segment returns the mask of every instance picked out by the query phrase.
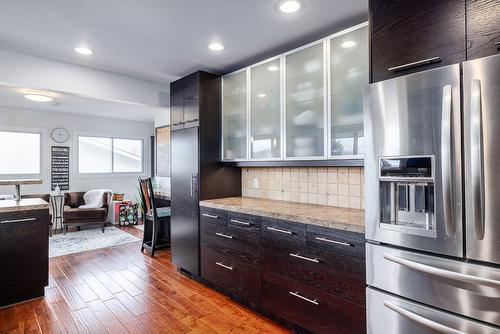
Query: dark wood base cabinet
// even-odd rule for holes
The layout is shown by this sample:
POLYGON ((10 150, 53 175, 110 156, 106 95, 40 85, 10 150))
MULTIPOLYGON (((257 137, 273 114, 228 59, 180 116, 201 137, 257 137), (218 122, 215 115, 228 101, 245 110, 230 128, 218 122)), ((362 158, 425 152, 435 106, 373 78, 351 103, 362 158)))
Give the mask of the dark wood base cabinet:
POLYGON ((32 210, 14 212, 0 213, 0 307, 43 296, 45 287, 48 283, 48 252, 49 216, 48 209, 32 210))
POLYGON ((364 235, 356 233, 268 218, 202 207, 201 212, 201 273, 202 281, 213 288, 281 323, 299 333, 365 333, 365 256, 364 235))

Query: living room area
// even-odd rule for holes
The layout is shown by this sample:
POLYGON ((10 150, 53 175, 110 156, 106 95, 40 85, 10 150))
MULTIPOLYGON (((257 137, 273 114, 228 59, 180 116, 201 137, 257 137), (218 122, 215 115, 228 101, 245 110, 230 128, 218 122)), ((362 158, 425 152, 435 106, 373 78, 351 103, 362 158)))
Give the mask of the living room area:
MULTIPOLYGON (((143 199, 138 180, 152 177, 156 206, 169 207, 170 180, 168 168, 155 168, 159 166, 169 166, 168 97, 169 86, 138 78, 3 49, 0 52, 2 79, 0 86, 0 146, 0 200, 29 199, 42 199, 49 204, 49 258, 135 242, 143 239, 143 199)), ((77 55, 78 61, 85 61, 85 56, 77 55)))

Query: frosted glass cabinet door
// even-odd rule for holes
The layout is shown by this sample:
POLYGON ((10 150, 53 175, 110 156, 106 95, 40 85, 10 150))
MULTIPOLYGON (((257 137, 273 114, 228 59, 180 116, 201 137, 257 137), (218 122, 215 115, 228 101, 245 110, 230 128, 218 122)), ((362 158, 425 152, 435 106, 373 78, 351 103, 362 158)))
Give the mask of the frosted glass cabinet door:
POLYGON ((363 155, 363 106, 362 89, 364 85, 368 84, 369 80, 368 63, 368 28, 365 26, 358 29, 333 38, 330 41, 331 109, 331 156, 354 155, 363 155))
POLYGON ((324 157, 324 72, 323 43, 320 43, 286 56, 286 96, 286 157, 324 157))
POLYGON ((281 126, 280 65, 280 58, 254 67, 250 68, 251 104, 250 112, 251 124, 251 157, 254 159, 264 159, 277 158, 281 157, 281 126))
POLYGON ((247 159, 247 88, 246 79, 247 81, 246 71, 242 71, 234 74, 229 75, 223 78, 223 156, 224 160, 247 159))

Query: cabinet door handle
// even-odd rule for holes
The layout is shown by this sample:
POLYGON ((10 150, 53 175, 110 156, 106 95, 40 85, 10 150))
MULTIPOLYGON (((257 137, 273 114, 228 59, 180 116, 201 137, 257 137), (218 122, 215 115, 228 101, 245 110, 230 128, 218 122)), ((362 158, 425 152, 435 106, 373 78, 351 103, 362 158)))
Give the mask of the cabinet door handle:
POLYGON ((393 67, 388 68, 388 71, 394 72, 395 71, 399 71, 412 68, 415 67, 426 65, 440 61, 440 57, 434 57, 426 59, 425 59, 405 64, 393 67))
POLYGON ((222 233, 216 232, 215 234, 218 236, 230 239, 233 239, 233 236, 224 234, 222 233))
POLYGON ((331 243, 344 246, 351 246, 353 245, 345 242, 337 241, 322 237, 316 237, 315 239, 319 241, 322 241, 331 243))
POLYGON ((237 224, 248 226, 251 225, 249 222, 246 222, 234 219, 232 219, 229 221, 237 224))
POLYGON ((295 254, 293 253, 288 254, 293 257, 308 261, 316 263, 320 263, 320 261, 316 258, 311 258, 299 255, 298 253, 295 254))
POLYGON ((319 305, 319 304, 316 299, 313 300, 308 298, 301 295, 297 292, 290 291, 289 294, 293 296, 308 302, 315 305, 319 305))
POLYGON ((0 224, 7 223, 20 223, 27 222, 36 221, 36 218, 27 218, 23 219, 9 220, 6 220, 0 221, 0 224))
POLYGON ((217 265, 224 268, 232 271, 234 270, 233 266, 229 266, 225 265, 221 262, 216 262, 216 266, 217 265))
POLYGON ((218 216, 205 213, 203 213, 202 216, 210 218, 216 219, 220 218, 218 216))
POLYGON ((499 42, 495 42, 494 45, 498 47, 500 47, 500 40, 499 42))
POLYGON ((292 235, 293 233, 293 232, 288 230, 284 230, 272 227, 267 227, 266 226, 267 230, 278 232, 280 233, 292 235))

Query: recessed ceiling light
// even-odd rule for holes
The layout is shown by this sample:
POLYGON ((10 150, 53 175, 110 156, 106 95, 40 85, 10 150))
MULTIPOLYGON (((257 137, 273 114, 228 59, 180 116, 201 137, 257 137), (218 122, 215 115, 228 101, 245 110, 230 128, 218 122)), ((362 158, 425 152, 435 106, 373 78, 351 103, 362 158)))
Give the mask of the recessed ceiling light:
POLYGON ((215 42, 210 44, 208 45, 210 46, 208 46, 210 50, 215 51, 220 51, 224 50, 224 45, 223 45, 219 43, 215 42))
POLYGON ((24 97, 29 100, 37 102, 52 102, 53 100, 54 99, 50 96, 42 94, 34 93, 28 93, 30 94, 25 94, 24 97))
POLYGON ((297 12, 301 8, 301 4, 299 1, 295 0, 285 0, 280 3, 279 8, 281 12, 288 14, 297 12))
POLYGON ((279 69, 279 67, 275 65, 272 65, 267 68, 269 71, 275 72, 273 71, 278 71, 279 69))
POLYGON ((259 98, 263 98, 267 96, 266 94, 262 93, 261 93, 257 95, 259 98))
POLYGON ((347 40, 347 41, 342 42, 340 46, 343 48, 351 48, 357 45, 357 43, 356 42, 351 40, 347 40))
POLYGON ((78 53, 84 55, 92 55, 94 51, 87 47, 77 47, 73 50, 78 53))

